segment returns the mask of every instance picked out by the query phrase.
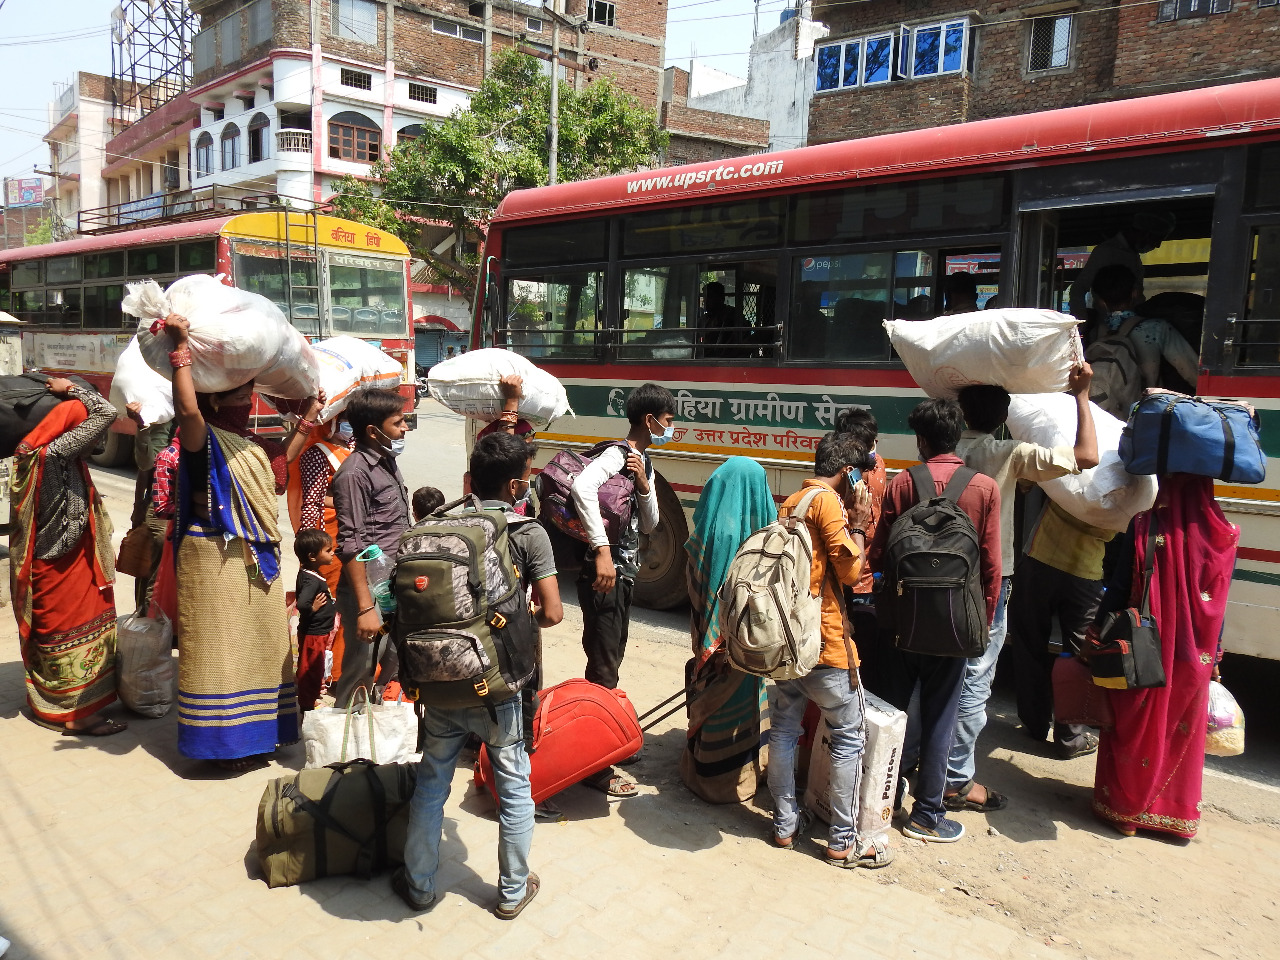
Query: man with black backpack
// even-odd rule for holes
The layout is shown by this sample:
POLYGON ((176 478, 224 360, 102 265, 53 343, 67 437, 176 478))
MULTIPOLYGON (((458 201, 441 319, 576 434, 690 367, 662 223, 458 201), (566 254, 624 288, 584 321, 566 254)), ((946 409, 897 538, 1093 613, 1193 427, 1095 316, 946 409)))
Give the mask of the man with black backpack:
POLYGON ((963 825, 944 817, 943 800, 949 753, 954 739, 959 698, 968 658, 986 649, 988 627, 994 615, 1001 584, 1000 523, 1000 491, 995 481, 967 467, 955 451, 964 427, 963 413, 956 402, 929 398, 917 406, 907 421, 916 434, 921 465, 899 473, 886 489, 881 518, 870 552, 872 568, 883 572, 884 586, 876 606, 881 620, 882 696, 900 709, 907 710, 916 682, 920 684, 921 743, 914 803, 904 835, 933 842, 954 842, 964 835, 963 825))

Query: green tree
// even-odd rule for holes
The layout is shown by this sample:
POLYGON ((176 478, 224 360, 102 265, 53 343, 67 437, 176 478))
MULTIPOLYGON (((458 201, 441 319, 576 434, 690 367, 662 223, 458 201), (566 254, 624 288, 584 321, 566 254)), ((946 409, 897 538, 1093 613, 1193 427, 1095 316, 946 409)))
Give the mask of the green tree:
MULTIPOLYGON (((439 124, 424 125, 423 135, 401 144, 371 168, 369 180, 347 176, 340 181, 334 203, 338 215, 396 233, 434 271, 437 282, 451 283, 473 300, 479 273, 479 254, 468 251, 480 240, 502 197, 512 190, 545 185, 548 179, 548 139, 550 82, 537 59, 510 50, 500 55, 471 100, 469 109, 460 108, 439 124), (436 255, 423 244, 422 221, 449 224, 457 241, 453 258, 436 255)), ((580 92, 560 81, 558 175, 561 181, 580 180, 654 165, 666 145, 667 135, 657 124, 655 116, 606 78, 595 79, 580 92)))
POLYGON ((28 246, 49 243, 54 241, 53 228, 53 220, 49 217, 42 217, 35 225, 27 228, 24 235, 24 245, 28 246))

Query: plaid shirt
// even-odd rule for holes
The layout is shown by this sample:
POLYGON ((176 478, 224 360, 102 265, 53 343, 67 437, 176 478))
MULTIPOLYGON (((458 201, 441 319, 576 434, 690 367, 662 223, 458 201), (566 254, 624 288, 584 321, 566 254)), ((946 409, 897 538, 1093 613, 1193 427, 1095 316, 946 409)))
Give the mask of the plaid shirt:
POLYGON ((176 515, 175 489, 179 458, 179 441, 177 435, 156 457, 152 485, 152 506, 157 517, 172 518, 176 515))

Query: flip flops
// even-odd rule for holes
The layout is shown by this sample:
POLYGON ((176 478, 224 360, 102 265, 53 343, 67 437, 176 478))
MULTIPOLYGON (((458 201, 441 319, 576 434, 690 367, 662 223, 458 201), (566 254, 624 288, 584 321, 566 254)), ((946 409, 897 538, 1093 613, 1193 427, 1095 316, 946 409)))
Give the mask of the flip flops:
POLYGON ((34 715, 28 716, 36 725, 59 733, 64 736, 81 737, 102 737, 114 735, 123 732, 129 728, 127 722, 119 721, 110 718, 100 717, 90 726, 82 728, 69 728, 65 725, 44 720, 34 715))

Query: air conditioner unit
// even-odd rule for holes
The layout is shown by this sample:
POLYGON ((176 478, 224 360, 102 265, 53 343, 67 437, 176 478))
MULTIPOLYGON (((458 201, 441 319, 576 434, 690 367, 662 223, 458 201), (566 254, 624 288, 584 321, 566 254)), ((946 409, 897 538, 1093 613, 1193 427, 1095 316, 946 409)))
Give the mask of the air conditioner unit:
POLYGON ((166 190, 177 190, 180 186, 180 170, 176 167, 163 167, 163 185, 166 190))

